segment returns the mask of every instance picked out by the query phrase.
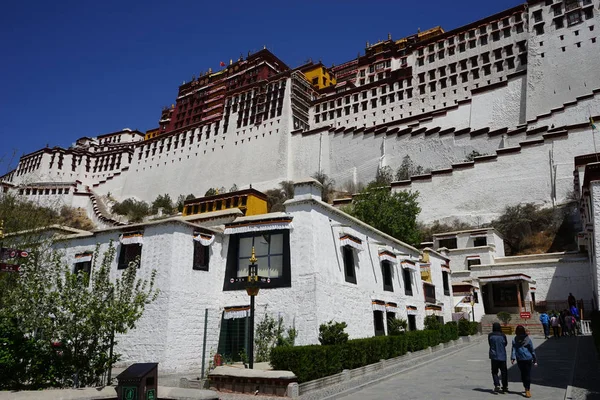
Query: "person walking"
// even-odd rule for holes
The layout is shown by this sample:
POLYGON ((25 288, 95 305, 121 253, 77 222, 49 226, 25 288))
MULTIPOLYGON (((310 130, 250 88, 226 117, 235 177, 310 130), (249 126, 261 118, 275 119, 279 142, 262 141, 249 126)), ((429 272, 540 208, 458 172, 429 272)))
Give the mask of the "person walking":
POLYGON ((552 327, 553 332, 553 336, 558 339, 560 338, 559 331, 559 319, 557 315, 558 314, 553 314, 550 320, 550 323, 552 327))
POLYGON ((560 312, 559 317, 559 324, 561 328, 561 336, 566 336, 566 333, 567 331, 565 317, 566 319, 566 310, 564 310, 560 312))
POLYGON ((572 293, 569 293, 568 300, 568 302, 569 308, 575 306, 576 306, 576 300, 572 293))
POLYGON ((571 326, 570 335, 573 336, 577 336, 577 321, 575 317, 571 315, 569 317, 571 321, 571 326))
POLYGON ((567 313, 564 318, 565 322, 566 336, 572 336, 573 326, 572 320, 573 322, 573 317, 569 314, 571 313, 567 313))
POLYGON ((550 318, 546 312, 542 312, 539 319, 543 327, 545 339, 549 339, 550 319, 550 318))
POLYGON ((507 339, 504 333, 502 333, 500 323, 494 322, 492 328, 492 332, 488 334, 489 352, 489 357, 491 361, 491 370, 494 386, 494 391, 497 393, 508 393, 507 360, 506 351, 507 339), (500 386, 500 381, 498 373, 500 371, 502 383, 502 389, 500 386))
POLYGON ((525 391, 525 398, 531 398, 531 370, 533 366, 537 366, 537 358, 532 340, 527 334, 525 329, 522 325, 518 325, 515 332, 516 335, 512 342, 511 361, 512 365, 516 361, 521 374, 521 378, 525 391))

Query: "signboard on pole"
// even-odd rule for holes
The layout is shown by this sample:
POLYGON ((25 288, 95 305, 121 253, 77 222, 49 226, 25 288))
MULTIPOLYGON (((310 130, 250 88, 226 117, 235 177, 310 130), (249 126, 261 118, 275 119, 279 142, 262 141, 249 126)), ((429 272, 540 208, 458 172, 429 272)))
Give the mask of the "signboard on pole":
POLYGON ((27 251, 18 249, 8 248, 0 248, 0 260, 4 260, 20 258, 26 258, 30 255, 27 251))
POLYGON ((520 314, 520 318, 523 319, 530 319, 531 317, 531 313, 529 312, 521 312, 520 314))

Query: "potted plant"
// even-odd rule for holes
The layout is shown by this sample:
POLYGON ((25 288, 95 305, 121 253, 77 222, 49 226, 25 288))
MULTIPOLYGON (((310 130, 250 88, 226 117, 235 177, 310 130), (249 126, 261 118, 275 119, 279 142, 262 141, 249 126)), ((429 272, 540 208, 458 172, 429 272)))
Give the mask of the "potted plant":
POLYGON ((504 312, 498 312, 497 317, 498 319, 503 322, 502 331, 504 333, 509 335, 513 333, 513 329, 510 325, 509 327, 508 324, 511 320, 512 319, 512 315, 510 313, 502 311, 504 312))

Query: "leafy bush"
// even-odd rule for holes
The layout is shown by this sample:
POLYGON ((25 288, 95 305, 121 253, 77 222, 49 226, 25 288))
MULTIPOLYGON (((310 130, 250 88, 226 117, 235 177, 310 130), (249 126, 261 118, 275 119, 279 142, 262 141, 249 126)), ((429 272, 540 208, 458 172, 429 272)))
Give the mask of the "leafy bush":
POLYGON ((277 321, 266 313, 264 319, 256 325, 255 342, 255 358, 256 362, 264 362, 269 360, 271 349, 276 346, 293 346, 297 335, 296 329, 290 327, 286 330, 283 324, 283 318, 280 316, 277 321))
POLYGON ((435 315, 430 315, 425 317, 424 322, 424 326, 425 330, 440 330, 443 325, 435 315))
POLYGON ((452 340, 457 340, 459 337, 458 324, 455 322, 449 322, 440 327, 440 331, 441 341, 442 343, 446 343, 452 340))
POLYGON ((479 330, 479 323, 470 321, 466 319, 463 318, 459 320, 458 325, 458 330, 459 336, 467 336, 476 334, 479 330))
POLYGON ((504 323, 504 325, 506 325, 511 321, 512 317, 510 313, 503 311, 497 314, 498 319, 504 323))
POLYGON ((152 203, 151 209, 153 214, 157 214, 161 208, 164 214, 169 214, 173 213, 174 209, 173 203, 168 193, 163 195, 158 195, 156 199, 152 203))
MULTIPOLYGON (((415 352, 440 343, 442 335, 441 331, 427 330, 429 331, 413 331, 397 336, 383 336, 364 339, 354 339, 341 344, 317 346, 275 347, 271 352, 271 366, 276 370, 288 370, 294 372, 301 383, 338 373, 345 369, 353 369, 375 363, 381 360, 397 357, 405 354, 409 351, 415 352)), ((447 330, 445 334, 457 338, 458 331, 455 324, 451 325, 447 324, 448 328, 442 325, 442 329, 447 330)))
POLYGON ((143 201, 139 201, 132 198, 123 200, 121 203, 118 202, 113 205, 111 211, 116 214, 121 215, 128 217, 129 222, 142 222, 144 218, 150 214, 150 207, 147 203, 143 201))
POLYGON ((395 318, 396 319, 392 319, 388 320, 388 335, 392 336, 396 336, 402 334, 408 330, 408 324, 407 320, 395 318))
POLYGON ((321 324, 319 328, 319 342, 323 345, 332 345, 339 344, 347 342, 349 336, 344 330, 348 325, 344 322, 339 323, 332 320, 325 324, 321 324))

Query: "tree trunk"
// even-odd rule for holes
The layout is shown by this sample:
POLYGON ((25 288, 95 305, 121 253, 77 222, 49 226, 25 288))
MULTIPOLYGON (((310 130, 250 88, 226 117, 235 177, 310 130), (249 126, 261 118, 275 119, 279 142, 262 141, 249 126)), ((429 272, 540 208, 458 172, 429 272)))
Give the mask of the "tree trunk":
POLYGON ((109 356, 108 370, 107 381, 107 386, 111 386, 112 373, 113 359, 112 361, 113 356, 114 340, 114 329, 111 333, 110 341, 109 356))

